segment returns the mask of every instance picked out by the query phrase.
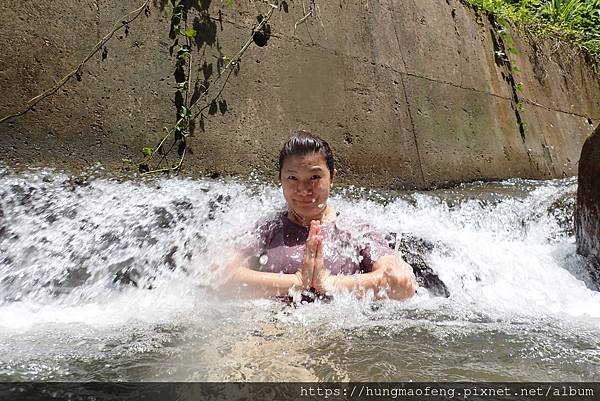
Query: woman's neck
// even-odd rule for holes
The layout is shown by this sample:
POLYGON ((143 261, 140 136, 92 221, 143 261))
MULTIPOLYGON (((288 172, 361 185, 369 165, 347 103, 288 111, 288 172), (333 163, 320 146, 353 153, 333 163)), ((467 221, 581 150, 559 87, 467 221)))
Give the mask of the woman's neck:
POLYGON ((302 216, 292 209, 290 207, 288 210, 287 217, 292 221, 299 225, 310 227, 310 222, 313 220, 318 220, 322 224, 328 223, 333 221, 335 216, 335 211, 331 207, 327 206, 320 215, 315 216, 307 217, 302 216))

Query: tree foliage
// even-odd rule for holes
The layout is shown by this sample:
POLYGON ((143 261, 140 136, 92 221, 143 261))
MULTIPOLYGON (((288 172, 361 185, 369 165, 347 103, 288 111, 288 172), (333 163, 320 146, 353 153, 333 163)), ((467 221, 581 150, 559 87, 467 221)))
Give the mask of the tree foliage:
POLYGON ((485 10, 503 19, 523 24, 539 33, 555 33, 573 41, 583 47, 600 60, 600 0, 467 0, 476 8, 485 10))

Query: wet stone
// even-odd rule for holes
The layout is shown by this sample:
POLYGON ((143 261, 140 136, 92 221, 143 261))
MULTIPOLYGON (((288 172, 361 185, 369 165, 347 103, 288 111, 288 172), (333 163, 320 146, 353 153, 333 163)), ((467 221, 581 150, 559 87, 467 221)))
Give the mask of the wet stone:
POLYGON ((221 213, 225 211, 227 206, 228 206, 231 199, 231 195, 225 195, 219 194, 219 195, 210 200, 208 205, 209 207, 208 220, 214 220, 217 213, 221 213))
POLYGON ((178 246, 173 246, 165 256, 164 255, 163 261, 168 267, 170 270, 174 270, 177 266, 174 257, 175 254, 178 250, 178 246))
POLYGON ((562 232, 566 236, 574 236, 574 222, 576 202, 576 195, 573 193, 567 193, 555 200, 547 209, 547 213, 555 219, 562 232))
POLYGON ((592 135, 587 138, 582 149, 578 169, 578 177, 577 204, 575 216, 575 229, 577 248, 577 253, 589 259, 590 261, 589 271, 592 276, 596 277, 600 276, 600 124, 595 130, 592 135))
POLYGON ((58 220, 58 217, 54 214, 50 214, 45 218, 46 222, 47 222, 51 224, 58 220))
POLYGON ((73 208, 69 208, 62 211, 59 213, 64 217, 65 217, 69 219, 74 219, 77 215, 77 210, 73 208))
POLYGON ((127 285, 131 285, 135 287, 139 287, 137 282, 140 275, 139 274, 136 269, 124 269, 126 270, 118 271, 115 275, 113 280, 113 284, 119 284, 127 286, 127 285))
POLYGON ((30 206, 32 203, 32 197, 36 190, 34 187, 25 188, 21 186, 17 185, 12 185, 11 188, 12 193, 17 196, 16 197, 19 206, 30 206))
POLYGON ((63 183, 63 188, 72 191, 79 187, 85 187, 89 186, 92 180, 92 177, 88 175, 79 175, 81 176, 70 177, 66 180, 63 183))
POLYGON ((171 228, 175 225, 174 216, 168 211, 162 207, 153 208, 156 215, 157 226, 161 228, 171 228))
POLYGON ((115 233, 109 232, 110 233, 105 233, 101 235, 100 240, 101 244, 98 248, 98 250, 102 251, 119 242, 119 238, 115 233))
POLYGON ((7 235, 7 231, 8 231, 5 224, 4 212, 1 205, 0 206, 0 240, 2 240, 7 235))
POLYGON ((178 221, 185 221, 190 217, 192 216, 193 210, 193 204, 190 202, 183 200, 179 200, 177 201, 173 201, 172 203, 175 208, 175 209, 177 216, 178 221))
POLYGON ((449 297, 450 293, 447 287, 435 272, 428 264, 426 260, 434 249, 447 248, 442 244, 436 243, 414 236, 402 233, 400 239, 397 239, 398 233, 390 233, 385 237, 389 245, 393 250, 398 244, 398 250, 402 255, 403 259, 412 267, 419 286, 426 288, 435 296, 449 297))

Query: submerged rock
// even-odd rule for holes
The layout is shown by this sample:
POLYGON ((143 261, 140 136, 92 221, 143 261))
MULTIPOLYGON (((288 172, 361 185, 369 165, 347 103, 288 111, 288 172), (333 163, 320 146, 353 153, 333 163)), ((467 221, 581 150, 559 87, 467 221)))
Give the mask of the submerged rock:
POLYGON ((226 195, 218 194, 218 196, 214 197, 210 200, 208 204, 209 208, 208 217, 209 220, 214 220, 217 214, 224 212, 229 205, 231 199, 231 195, 226 195))
POLYGON ((4 214, 1 204, 0 207, 0 240, 2 240, 5 235, 7 231, 7 230, 4 224, 4 214))
POLYGON ((594 277, 600 277, 600 126, 598 126, 590 137, 588 137, 583 146, 579 163, 578 174, 578 180, 577 203, 575 219, 575 228, 577 247, 577 253, 588 258, 592 262, 590 263, 591 275, 594 277))
POLYGON ((394 249, 397 243, 398 249, 404 260, 412 267, 419 286, 426 288, 435 296, 449 297, 450 293, 447 287, 435 272, 429 266, 426 261, 426 257, 435 249, 440 247, 440 245, 408 234, 402 234, 399 239, 397 233, 390 233, 386 238, 390 247, 394 249))
POLYGON ((574 236, 574 219, 576 203, 576 194, 573 192, 567 192, 555 200, 547 209, 547 214, 554 218, 554 219, 560 228, 560 236, 574 236))

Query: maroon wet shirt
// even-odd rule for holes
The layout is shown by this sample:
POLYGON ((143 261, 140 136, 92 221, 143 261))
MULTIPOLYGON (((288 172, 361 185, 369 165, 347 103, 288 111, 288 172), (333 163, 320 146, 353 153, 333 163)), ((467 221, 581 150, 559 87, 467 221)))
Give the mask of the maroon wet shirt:
MULTIPOLYGON (((368 223, 347 221, 339 217, 339 212, 336 221, 321 226, 321 232, 324 238, 324 260, 325 268, 333 275, 342 274, 347 275, 372 271, 374 262, 380 257, 394 253, 382 236, 368 223)), ((255 244, 245 249, 243 253, 249 260, 249 265, 251 269, 264 272, 287 273, 296 273, 302 261, 309 229, 290 220, 284 212, 272 220, 258 228, 259 237, 255 244)))

